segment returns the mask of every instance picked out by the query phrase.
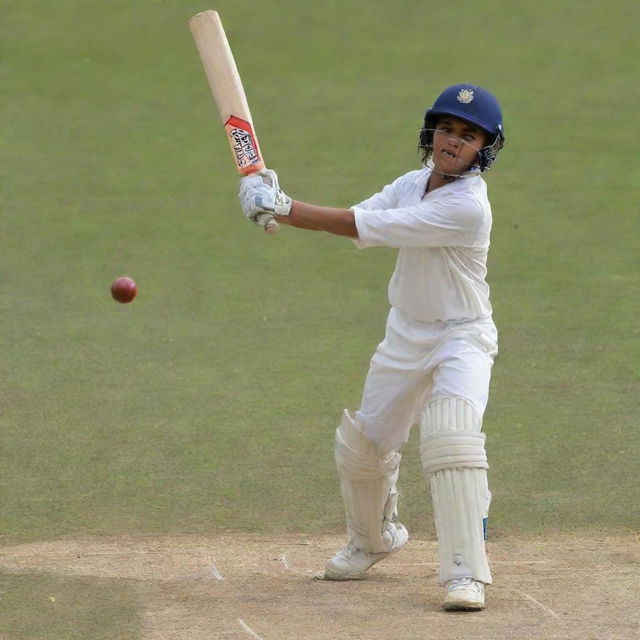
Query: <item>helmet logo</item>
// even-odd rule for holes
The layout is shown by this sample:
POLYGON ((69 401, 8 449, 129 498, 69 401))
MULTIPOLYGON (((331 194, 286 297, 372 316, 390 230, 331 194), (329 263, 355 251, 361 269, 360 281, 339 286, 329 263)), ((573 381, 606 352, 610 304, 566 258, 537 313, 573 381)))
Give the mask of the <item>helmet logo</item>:
POLYGON ((460 103, 467 104, 471 103, 474 98, 474 94, 473 90, 467 89, 461 89, 457 95, 457 99, 460 103))

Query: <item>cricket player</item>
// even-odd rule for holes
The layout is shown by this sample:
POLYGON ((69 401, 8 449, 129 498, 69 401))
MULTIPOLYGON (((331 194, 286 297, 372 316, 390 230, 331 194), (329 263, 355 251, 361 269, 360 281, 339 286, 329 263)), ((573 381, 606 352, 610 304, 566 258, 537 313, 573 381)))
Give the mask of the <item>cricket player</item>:
POLYGON ((497 338, 485 275, 492 219, 486 184, 481 174, 491 167, 504 143, 502 115, 497 99, 485 89, 468 83, 447 87, 426 112, 418 143, 422 168, 403 175, 371 197, 348 209, 323 207, 293 200, 280 189, 277 176, 271 169, 241 180, 240 198, 244 214, 253 222, 260 213, 272 213, 280 224, 350 237, 357 248, 384 246, 398 249, 397 263, 388 288, 390 307, 385 336, 372 357, 359 409, 353 413, 345 409, 335 435, 335 455, 346 513, 348 544, 327 561, 324 577, 331 580, 363 579, 370 567, 406 545, 409 533, 398 520, 398 478, 401 448, 414 424, 420 424, 420 456, 430 488, 438 540, 441 585, 445 588, 445 610, 483 610, 486 585, 493 582, 485 553, 485 530, 491 496, 487 481, 487 460, 482 422, 487 403, 491 369, 497 350, 497 338))

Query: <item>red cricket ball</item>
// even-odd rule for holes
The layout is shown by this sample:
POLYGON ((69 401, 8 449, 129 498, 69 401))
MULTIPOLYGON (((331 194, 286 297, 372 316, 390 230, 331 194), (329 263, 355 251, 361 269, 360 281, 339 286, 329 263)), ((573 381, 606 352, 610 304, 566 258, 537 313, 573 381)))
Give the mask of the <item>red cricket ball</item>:
POLYGON ((121 303, 129 303, 134 300, 138 292, 137 286, 134 280, 129 277, 119 277, 111 284, 111 296, 117 301, 121 303))

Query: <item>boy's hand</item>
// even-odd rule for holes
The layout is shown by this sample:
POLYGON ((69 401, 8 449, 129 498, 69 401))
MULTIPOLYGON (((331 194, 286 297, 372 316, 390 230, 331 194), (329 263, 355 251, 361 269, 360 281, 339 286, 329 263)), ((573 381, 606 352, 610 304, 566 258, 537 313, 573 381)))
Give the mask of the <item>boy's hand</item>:
POLYGON ((265 213, 275 215, 287 216, 291 211, 292 199, 280 189, 276 172, 272 170, 266 169, 255 174, 242 178, 240 185, 239 196, 244 215, 253 222, 258 222, 258 216, 265 213))

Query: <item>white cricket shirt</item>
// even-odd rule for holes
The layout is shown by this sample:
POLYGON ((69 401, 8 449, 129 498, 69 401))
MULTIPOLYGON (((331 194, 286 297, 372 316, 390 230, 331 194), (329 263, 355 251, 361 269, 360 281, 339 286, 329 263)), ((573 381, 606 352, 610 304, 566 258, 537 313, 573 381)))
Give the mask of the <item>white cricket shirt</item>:
POLYGON ((486 184, 480 176, 462 178, 434 190, 423 197, 431 170, 426 168, 405 174, 376 194, 351 208, 354 212, 359 238, 352 240, 358 248, 377 246, 398 248, 399 252, 394 272, 388 287, 389 303, 403 313, 419 321, 431 322, 456 320, 463 321, 489 317, 492 311, 489 299, 489 287, 485 280, 492 219, 486 184))

